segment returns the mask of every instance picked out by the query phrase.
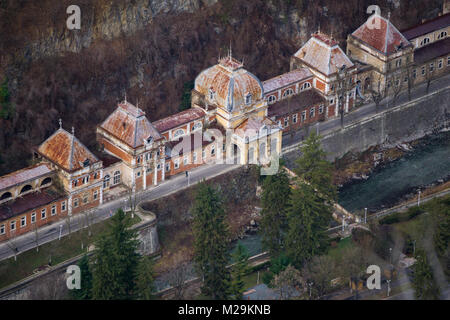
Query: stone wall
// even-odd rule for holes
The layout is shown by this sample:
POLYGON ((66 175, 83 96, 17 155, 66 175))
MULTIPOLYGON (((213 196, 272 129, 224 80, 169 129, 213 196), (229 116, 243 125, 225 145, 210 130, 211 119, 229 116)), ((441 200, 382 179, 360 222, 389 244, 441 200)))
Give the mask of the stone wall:
MULTIPOLYGON (((448 87, 412 101, 380 113, 376 116, 356 122, 346 126, 341 130, 337 130, 323 136, 322 143, 324 149, 328 154, 328 158, 331 162, 350 151, 362 152, 372 146, 383 144, 390 146, 394 146, 398 143, 412 141, 421 138, 426 135, 448 128, 450 124, 450 87, 448 87)), ((294 160, 300 156, 300 152, 297 147, 295 150, 286 153, 282 156, 287 162, 287 166, 291 166, 294 160)))

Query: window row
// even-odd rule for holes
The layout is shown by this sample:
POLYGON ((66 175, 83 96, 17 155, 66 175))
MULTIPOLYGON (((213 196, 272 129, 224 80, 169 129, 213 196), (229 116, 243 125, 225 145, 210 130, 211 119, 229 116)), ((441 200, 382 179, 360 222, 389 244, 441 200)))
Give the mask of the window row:
MULTIPOLYGON (((316 113, 316 107, 313 107, 309 109, 309 117, 310 119, 315 117, 316 113)), ((287 117, 283 118, 283 128, 285 128, 289 126, 289 122, 290 118, 288 115, 287 117)), ((307 112, 306 110, 301 112, 301 122, 304 122, 307 118, 307 112)), ((298 122, 298 113, 296 113, 292 115, 292 123, 295 124, 298 122)), ((318 108, 318 114, 323 114, 324 112, 324 105, 320 105, 318 108)), ((281 119, 278 124, 281 125, 281 119)))

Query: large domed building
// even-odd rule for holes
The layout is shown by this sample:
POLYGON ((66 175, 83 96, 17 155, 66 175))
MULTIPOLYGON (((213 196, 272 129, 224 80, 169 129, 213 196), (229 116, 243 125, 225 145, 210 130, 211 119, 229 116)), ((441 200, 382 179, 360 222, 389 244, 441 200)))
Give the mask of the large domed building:
POLYGON ((233 58, 230 54, 226 57, 219 59, 219 63, 203 71, 197 76, 192 94, 192 108, 199 107, 205 110, 215 110, 215 119, 219 125, 231 133, 231 143, 227 143, 226 148, 228 154, 233 154, 238 157, 240 163, 249 163, 253 158, 256 164, 257 159, 268 159, 272 153, 281 153, 282 130, 278 125, 267 117, 268 104, 264 96, 264 88, 260 80, 250 72, 243 68, 243 63, 233 58), (252 125, 248 126, 249 120, 252 125))

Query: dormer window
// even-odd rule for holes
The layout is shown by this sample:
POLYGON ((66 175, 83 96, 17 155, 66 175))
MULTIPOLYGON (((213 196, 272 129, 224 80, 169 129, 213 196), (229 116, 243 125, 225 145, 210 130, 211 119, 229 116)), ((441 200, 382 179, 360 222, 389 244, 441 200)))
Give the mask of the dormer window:
POLYGON ((147 137, 147 144, 151 144, 153 141, 153 137, 149 137, 148 139, 147 137))
POLYGON ((245 97, 245 103, 246 105, 250 105, 252 102, 252 95, 249 93, 247 93, 245 97))
POLYGON ((213 89, 211 87, 209 90, 209 98, 210 100, 214 100, 215 96, 215 93, 213 89))
POLYGON ((83 162, 83 166, 86 167, 88 167, 90 164, 90 160, 89 159, 85 159, 83 162))

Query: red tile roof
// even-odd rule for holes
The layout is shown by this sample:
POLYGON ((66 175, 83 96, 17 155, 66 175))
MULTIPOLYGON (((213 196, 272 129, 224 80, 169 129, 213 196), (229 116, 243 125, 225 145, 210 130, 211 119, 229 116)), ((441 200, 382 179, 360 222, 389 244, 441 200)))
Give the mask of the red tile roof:
POLYGON ((398 46, 406 47, 411 45, 405 37, 390 21, 379 15, 375 14, 368 18, 368 20, 356 30, 351 35, 364 43, 381 52, 386 55, 396 52, 398 46))
POLYGON ((402 31, 403 35, 409 40, 411 40, 418 37, 429 33, 450 26, 450 13, 447 14, 437 17, 436 18, 422 23, 402 31))
POLYGON ((99 126, 99 127, 112 135, 132 148, 137 148, 143 145, 145 140, 152 137, 155 141, 163 138, 160 134, 145 116, 145 112, 127 102, 119 103, 115 111, 99 126))
POLYGON ((8 174, 0 177, 0 190, 9 188, 15 185, 19 184, 50 174, 55 171, 51 169, 49 165, 44 163, 40 163, 8 174))
POLYGON ((28 194, 5 203, 0 206, 0 221, 8 219, 21 214, 25 213, 30 210, 49 204, 59 199, 63 198, 66 194, 55 191, 52 187, 40 191, 28 194))
POLYGON ((67 171, 74 171, 83 168, 83 162, 88 159, 91 164, 99 161, 97 157, 74 136, 63 129, 60 128, 37 148, 38 153, 53 163, 67 171))
POLYGON ((290 98, 282 100, 273 104, 269 105, 268 112, 268 117, 277 117, 300 111, 311 106, 319 104, 325 104, 326 101, 321 94, 320 94, 314 89, 310 89, 293 96, 290 98))
POLYGON ((263 83, 264 90, 265 94, 277 90, 306 79, 312 77, 312 74, 308 68, 299 68, 301 69, 296 69, 287 73, 280 75, 265 81, 263 83))
POLYGON ((154 127, 160 132, 163 133, 171 129, 175 128, 192 121, 198 120, 204 117, 206 113, 202 109, 198 108, 190 108, 190 109, 183 111, 165 118, 161 119, 157 121, 153 122, 154 127))
POLYGON ((328 76, 337 72, 344 65, 348 68, 355 66, 335 41, 323 34, 314 34, 294 55, 294 56, 313 68, 325 75, 328 76))

